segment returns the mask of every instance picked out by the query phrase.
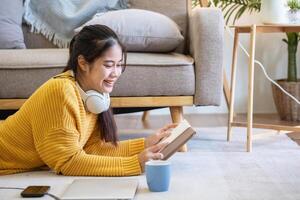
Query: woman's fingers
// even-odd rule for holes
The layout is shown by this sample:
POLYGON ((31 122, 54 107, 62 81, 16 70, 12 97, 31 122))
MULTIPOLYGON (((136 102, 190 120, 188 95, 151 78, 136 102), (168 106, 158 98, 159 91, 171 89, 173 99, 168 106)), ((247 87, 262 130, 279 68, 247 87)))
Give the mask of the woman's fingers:
POLYGON ((163 131, 157 134, 158 139, 163 139, 161 138, 167 137, 171 134, 171 130, 165 130, 167 131, 163 131))
POLYGON ((161 143, 163 144, 157 144, 149 148, 150 153, 151 151, 150 158, 150 159, 157 160, 163 159, 163 154, 159 152, 162 149, 168 144, 165 143, 161 143))
POLYGON ((149 151, 153 153, 156 153, 166 146, 168 143, 159 143, 155 145, 153 145, 153 146, 148 148, 149 151))
POLYGON ((162 133, 162 137, 167 137, 171 135, 171 131, 173 130, 170 130, 166 131, 162 133))
POLYGON ((164 158, 162 157, 164 157, 162 153, 154 153, 153 152, 152 157, 151 159, 156 160, 160 160, 164 158))
POLYGON ((163 159, 163 154, 159 152, 162 149, 167 145, 169 144, 167 143, 162 143, 154 145, 150 147, 149 147, 140 153, 138 154, 138 158, 142 168, 142 170, 144 170, 144 166, 147 161, 152 159, 153 160, 158 160, 163 159))
POLYGON ((177 123, 171 123, 173 124, 169 124, 165 126, 160 130, 165 131, 169 129, 174 128, 179 124, 177 123))
POLYGON ((159 134, 160 132, 160 134, 166 132, 166 131, 170 131, 174 129, 178 124, 179 123, 175 123, 167 125, 160 129, 161 130, 157 133, 159 134))
POLYGON ((162 141, 163 140, 171 135, 171 131, 165 131, 161 133, 158 137, 159 137, 159 141, 158 142, 162 141))

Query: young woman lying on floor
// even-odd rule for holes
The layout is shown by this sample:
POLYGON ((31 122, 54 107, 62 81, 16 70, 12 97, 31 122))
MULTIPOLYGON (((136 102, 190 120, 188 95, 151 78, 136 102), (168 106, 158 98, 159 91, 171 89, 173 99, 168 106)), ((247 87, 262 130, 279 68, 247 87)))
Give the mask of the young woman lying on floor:
POLYGON ((46 166, 59 174, 77 176, 125 176, 142 174, 145 162, 151 159, 161 159, 163 155, 157 152, 166 144, 156 144, 163 138, 170 134, 170 129, 175 128, 175 124, 168 125, 146 139, 142 138, 122 141, 118 141, 117 130, 113 116, 110 110, 110 99, 109 94, 112 90, 115 83, 125 69, 126 63, 126 54, 123 46, 114 32, 108 27, 101 25, 91 25, 83 28, 71 41, 69 51, 69 59, 64 72, 52 78, 42 85, 25 103, 20 110, 0 124, 0 175, 36 170, 40 169, 46 166))

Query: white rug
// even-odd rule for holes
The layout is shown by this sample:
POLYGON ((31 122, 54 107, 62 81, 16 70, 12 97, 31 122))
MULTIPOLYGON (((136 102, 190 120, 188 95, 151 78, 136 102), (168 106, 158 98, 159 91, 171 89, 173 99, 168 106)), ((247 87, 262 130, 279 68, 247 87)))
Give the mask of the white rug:
MULTIPOLYGON (((184 190, 181 192, 196 193, 202 199, 251 200, 300 200, 300 147, 294 142, 284 133, 277 134, 277 131, 258 129, 254 129, 253 134, 253 150, 250 154, 246 152, 246 128, 234 128, 232 134, 232 142, 226 142, 226 127, 220 128, 203 128, 197 129, 197 134, 188 144, 189 152, 185 153, 178 153, 171 158, 172 162, 173 170, 181 174, 172 181, 182 182, 182 188, 177 188, 177 190, 184 190)), ((148 134, 154 132, 147 130, 148 134)))
MULTIPOLYGON (((233 128, 232 142, 228 143, 226 140, 226 127, 222 128, 203 128, 197 129, 197 134, 188 144, 189 152, 185 153, 177 153, 170 159, 172 163, 172 175, 170 188, 168 192, 158 193, 151 193, 147 188, 146 180, 144 175, 136 177, 139 179, 139 187, 135 199, 138 200, 181 200, 185 199, 190 200, 300 200, 300 150, 299 146, 284 134, 278 134, 274 131, 254 129, 253 153, 249 153, 245 152, 246 138, 246 128, 233 128)), ((20 187, 24 187, 28 185, 39 185, 43 184, 51 186, 50 193, 60 196, 70 183, 76 178, 85 178, 83 177, 68 177, 55 175, 53 172, 33 172, 4 176, 0 176, 0 186, 20 187)), ((0 190, 0 200, 21 199, 19 195, 20 191, 14 190, 0 190)), ((124 138, 146 135, 155 131, 153 130, 135 130, 135 134, 128 134, 121 136, 124 138), (144 132, 144 134, 136 134, 139 132, 144 132)), ((122 130, 121 132, 133 132, 133 130, 122 130)), ((41 199, 52 199, 49 197, 45 197, 41 199)))

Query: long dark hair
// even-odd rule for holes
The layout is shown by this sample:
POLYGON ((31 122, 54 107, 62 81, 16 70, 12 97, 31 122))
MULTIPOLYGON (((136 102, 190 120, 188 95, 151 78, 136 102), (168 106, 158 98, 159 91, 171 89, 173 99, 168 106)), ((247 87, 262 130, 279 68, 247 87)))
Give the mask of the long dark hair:
MULTIPOLYGON (((115 32, 108 27, 104 25, 89 25, 91 26, 86 26, 76 35, 72 39, 70 43, 69 52, 69 59, 66 68, 62 71, 64 72, 68 70, 73 70, 76 78, 78 62, 78 56, 81 55, 84 57, 87 62, 92 63, 98 58, 102 56, 106 50, 115 45, 119 45, 122 50, 123 62, 122 66, 124 72, 126 65, 126 51, 115 32)), ((106 142, 110 142, 117 146, 118 136, 117 132, 117 128, 111 109, 107 111, 103 112, 98 115, 98 123, 100 131, 100 138, 106 142)))

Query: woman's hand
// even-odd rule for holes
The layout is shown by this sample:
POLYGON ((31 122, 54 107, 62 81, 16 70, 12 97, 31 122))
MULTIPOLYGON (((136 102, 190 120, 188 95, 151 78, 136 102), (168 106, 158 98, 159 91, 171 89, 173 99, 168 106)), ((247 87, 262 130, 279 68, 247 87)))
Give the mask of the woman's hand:
POLYGON ((160 143, 162 144, 157 144, 152 146, 145 149, 140 153, 138 154, 138 158, 142 171, 144 171, 145 165, 146 162, 150 160, 158 160, 163 159, 163 154, 159 153, 160 150, 164 148, 167 144, 168 143, 160 143))
POLYGON ((164 138, 169 136, 171 132, 171 130, 177 126, 179 124, 174 124, 176 123, 167 125, 160 129, 155 133, 151 135, 145 139, 145 148, 151 147, 152 146, 156 144, 161 140, 164 138))

